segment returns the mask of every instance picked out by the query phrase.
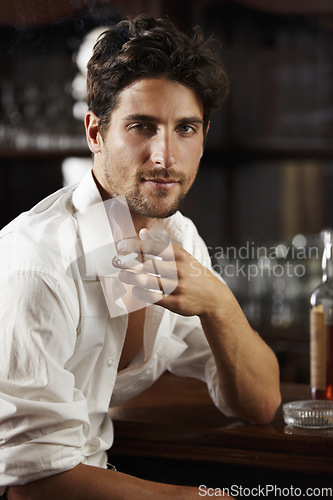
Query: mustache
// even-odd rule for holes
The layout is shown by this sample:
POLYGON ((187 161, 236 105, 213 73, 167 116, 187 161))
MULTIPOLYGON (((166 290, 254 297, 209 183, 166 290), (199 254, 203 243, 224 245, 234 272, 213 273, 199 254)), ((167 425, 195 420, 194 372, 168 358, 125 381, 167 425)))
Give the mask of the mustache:
POLYGON ((178 173, 174 170, 172 168, 168 169, 165 169, 161 168, 163 169, 158 169, 148 170, 148 169, 139 173, 138 176, 140 180, 151 179, 163 179, 165 180, 172 179, 176 181, 181 183, 185 181, 186 177, 182 174, 178 173))

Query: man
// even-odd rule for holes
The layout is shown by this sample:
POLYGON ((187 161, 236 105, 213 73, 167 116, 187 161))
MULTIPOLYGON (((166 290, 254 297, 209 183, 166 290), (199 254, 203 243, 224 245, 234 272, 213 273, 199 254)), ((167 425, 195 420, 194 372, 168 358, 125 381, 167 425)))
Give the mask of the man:
POLYGON ((1 343, 4 354, 0 367, 1 413, 0 478, 10 500, 23 498, 120 499, 198 498, 198 489, 152 483, 107 469, 106 451, 112 446, 113 428, 107 413, 109 405, 114 406, 142 391, 168 369, 176 374, 204 379, 216 405, 228 415, 236 415, 257 423, 270 423, 280 402, 278 368, 274 354, 251 328, 229 289, 211 269, 208 252, 191 221, 180 215, 178 207, 194 181, 202 154, 211 112, 227 93, 227 80, 223 68, 199 32, 192 37, 182 34, 168 21, 139 16, 134 22, 125 21, 107 31, 97 43, 88 67, 88 111, 85 121, 87 140, 94 157, 93 168, 77 187, 65 188, 47 198, 29 212, 20 216, 2 231, 0 240, 1 262, 1 343))

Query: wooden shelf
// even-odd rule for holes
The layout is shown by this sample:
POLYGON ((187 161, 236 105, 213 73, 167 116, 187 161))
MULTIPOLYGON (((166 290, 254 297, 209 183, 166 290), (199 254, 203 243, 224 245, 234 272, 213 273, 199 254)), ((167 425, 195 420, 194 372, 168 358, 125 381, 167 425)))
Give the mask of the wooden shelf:
POLYGON ((80 149, 62 149, 64 150, 56 149, 58 150, 50 149, 51 150, 45 149, 41 150, 37 149, 24 149, 20 150, 10 149, 0 149, 0 160, 29 160, 33 159, 38 161, 48 159, 54 160, 59 159, 59 160, 70 157, 89 157, 90 153, 88 148, 88 146, 86 150, 80 149))

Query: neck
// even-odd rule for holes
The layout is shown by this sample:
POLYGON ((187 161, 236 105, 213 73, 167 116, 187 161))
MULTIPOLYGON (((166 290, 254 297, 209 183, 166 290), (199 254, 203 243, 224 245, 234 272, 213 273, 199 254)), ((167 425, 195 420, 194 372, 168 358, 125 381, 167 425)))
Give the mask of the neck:
POLYGON ((100 183, 97 178, 94 172, 94 170, 92 170, 92 174, 96 185, 100 193, 102 200, 105 201, 112 198, 112 197, 104 188, 100 183))
POLYGON ((325 243, 322 260, 323 277, 323 281, 333 281, 333 253, 332 236, 330 235, 331 239, 328 239, 329 237, 328 231, 326 236, 327 240, 325 243))
MULTIPOLYGON (((154 224, 155 220, 154 218, 149 218, 141 215, 135 212, 130 211, 133 223, 135 229, 137 234, 139 234, 140 230, 145 228, 148 229, 154 224)), ((112 198, 112 195, 109 194, 100 183, 93 172, 92 171, 94 179, 94 180, 100 193, 102 200, 105 201, 112 198)))

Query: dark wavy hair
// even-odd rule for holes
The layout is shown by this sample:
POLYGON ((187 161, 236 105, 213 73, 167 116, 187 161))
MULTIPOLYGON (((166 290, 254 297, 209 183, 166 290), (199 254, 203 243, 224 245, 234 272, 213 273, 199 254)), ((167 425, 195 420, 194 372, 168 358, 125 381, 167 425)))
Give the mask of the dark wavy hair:
POLYGON ((110 121, 111 114, 119 102, 119 95, 122 90, 133 82, 143 78, 163 77, 177 82, 195 91, 201 100, 203 107, 204 131, 208 123, 212 112, 218 107, 228 94, 229 90, 229 78, 212 45, 212 38, 205 39, 201 29, 195 27, 189 35, 183 33, 168 19, 155 19, 147 14, 143 14, 132 20, 123 20, 103 33, 95 45, 93 54, 87 66, 87 92, 88 108, 95 113, 99 120, 99 129, 102 135, 106 132, 110 121))

